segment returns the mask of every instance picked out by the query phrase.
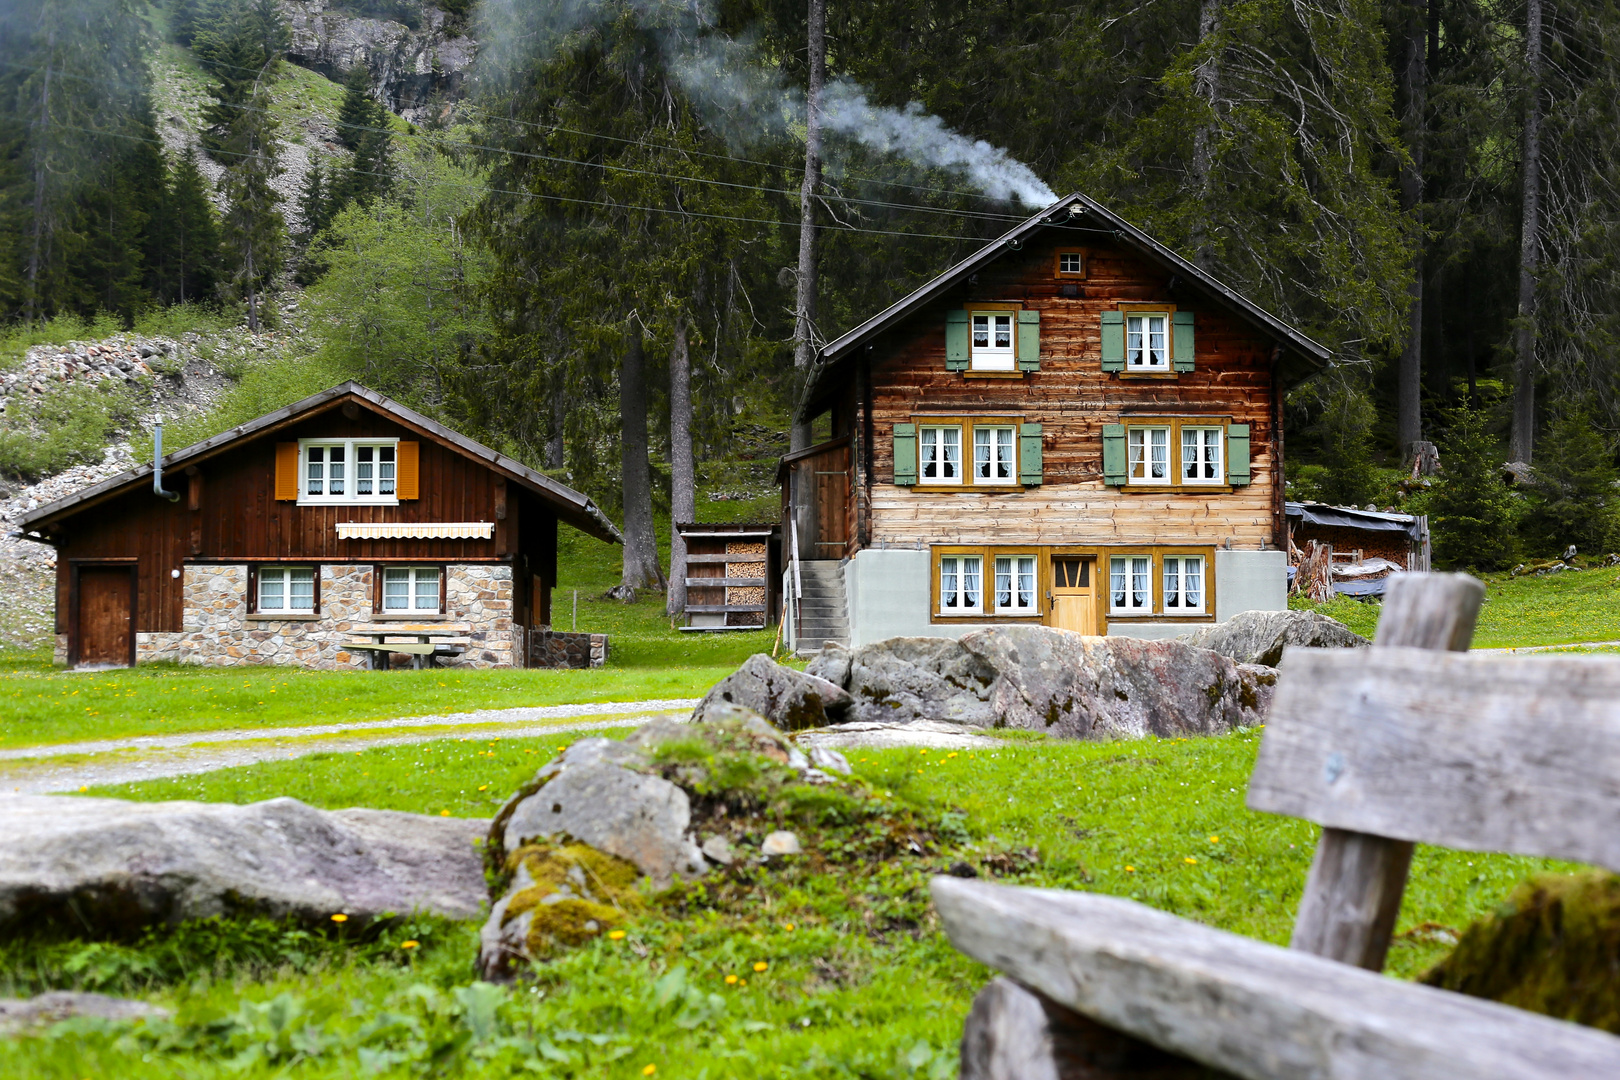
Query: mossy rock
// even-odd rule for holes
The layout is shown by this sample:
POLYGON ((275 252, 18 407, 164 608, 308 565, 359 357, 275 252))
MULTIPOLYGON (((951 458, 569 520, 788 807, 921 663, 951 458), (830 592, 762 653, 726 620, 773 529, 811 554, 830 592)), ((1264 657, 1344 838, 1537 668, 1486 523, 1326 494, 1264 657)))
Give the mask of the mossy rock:
POLYGON ((1423 983, 1620 1034, 1620 876, 1605 872, 1539 875, 1520 884, 1495 912, 1467 928, 1453 952, 1422 977, 1423 983))
POLYGON ((639 872, 633 864, 580 843, 557 845, 527 845, 514 852, 507 863, 510 872, 516 874, 521 866, 532 883, 514 893, 507 903, 501 924, 531 912, 525 945, 531 957, 551 956, 559 947, 577 946, 625 923, 632 914, 644 908, 644 901, 636 886, 639 872))

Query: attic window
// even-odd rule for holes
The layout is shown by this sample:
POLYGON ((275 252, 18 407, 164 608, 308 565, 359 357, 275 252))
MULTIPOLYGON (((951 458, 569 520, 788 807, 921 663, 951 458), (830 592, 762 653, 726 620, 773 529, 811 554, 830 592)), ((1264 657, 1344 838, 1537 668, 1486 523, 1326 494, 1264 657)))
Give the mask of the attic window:
POLYGON ((1011 311, 973 313, 971 321, 971 369, 978 371, 1010 371, 1015 369, 1014 324, 1015 313, 1011 311))
POLYGON ((390 505, 397 503, 398 456, 396 440, 302 440, 300 446, 298 502, 302 504, 321 503, 363 503, 390 505))
POLYGON ((1083 277, 1085 273, 1084 253, 1077 249, 1060 249, 1056 254, 1056 274, 1060 277, 1083 277))

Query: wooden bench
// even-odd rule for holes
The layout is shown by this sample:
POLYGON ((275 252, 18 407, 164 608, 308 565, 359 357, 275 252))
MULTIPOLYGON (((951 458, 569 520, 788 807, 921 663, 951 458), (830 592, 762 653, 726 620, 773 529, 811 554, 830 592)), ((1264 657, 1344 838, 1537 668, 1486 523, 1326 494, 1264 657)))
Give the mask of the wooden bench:
POLYGON ((436 666, 438 658, 461 655, 470 644, 470 623, 409 623, 401 622, 358 625, 348 631, 354 639, 344 642, 342 648, 367 653, 368 669, 378 670, 378 656, 397 653, 410 655, 413 669, 436 666), (390 641, 391 638, 407 637, 406 641, 390 641))
POLYGON ((1374 649, 1288 652, 1246 799, 1250 808, 1304 818, 1324 825, 1288 949, 1213 929, 1115 897, 936 878, 931 893, 955 947, 1003 973, 974 1000, 962 1043, 962 1080, 1067 1080, 1121 1077, 1375 1080, 1620 1078, 1620 1038, 1515 1008, 1381 976, 1416 841, 1468 850, 1556 857, 1620 870, 1620 662, 1600 658, 1465 656, 1483 594, 1483 585, 1464 575, 1411 575, 1392 579, 1374 649))

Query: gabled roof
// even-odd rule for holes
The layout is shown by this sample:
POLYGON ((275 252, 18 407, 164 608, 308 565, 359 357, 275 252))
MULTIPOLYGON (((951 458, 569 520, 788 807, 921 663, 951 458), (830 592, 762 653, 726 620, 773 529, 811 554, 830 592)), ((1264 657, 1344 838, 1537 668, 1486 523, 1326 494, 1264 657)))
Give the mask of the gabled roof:
MULTIPOLYGON (((351 380, 163 457, 165 471, 210 459, 247 440, 266 435, 352 401, 384 415, 518 483, 547 503, 560 519, 605 542, 623 542, 619 530, 587 496, 351 380)), ((72 495, 27 513, 19 520, 23 531, 31 532, 121 494, 139 483, 150 484, 153 466, 149 463, 117 475, 72 495)))
POLYGON ((1187 260, 1103 206, 1077 192, 1053 203, 897 302, 822 347, 800 404, 800 416, 807 416, 811 407, 825 403, 832 387, 848 374, 846 367, 865 343, 1008 253, 1019 251, 1024 240, 1045 227, 1079 226, 1089 232, 1108 232, 1119 242, 1167 268, 1179 283, 1198 291, 1271 337, 1295 363, 1292 382, 1301 381, 1326 364, 1332 354, 1328 349, 1187 260))

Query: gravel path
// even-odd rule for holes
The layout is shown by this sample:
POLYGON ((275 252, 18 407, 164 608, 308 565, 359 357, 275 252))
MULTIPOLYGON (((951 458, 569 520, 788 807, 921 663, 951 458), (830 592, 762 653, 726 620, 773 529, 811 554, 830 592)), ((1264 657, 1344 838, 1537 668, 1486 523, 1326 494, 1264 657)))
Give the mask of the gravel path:
POLYGON ((6 751, 3 756, 15 763, 0 769, 0 791, 8 787, 15 793, 38 794, 196 774, 264 762, 290 760, 318 753, 342 752, 443 740, 459 736, 512 738, 633 726, 664 711, 688 712, 698 699, 667 699, 654 701, 507 709, 311 727, 201 733, 193 736, 141 737, 6 751), (454 727, 460 731, 392 735, 360 733, 428 727, 454 727), (53 762, 52 757, 83 756, 84 761, 53 762), (594 719, 570 721, 569 717, 590 717, 594 719))

